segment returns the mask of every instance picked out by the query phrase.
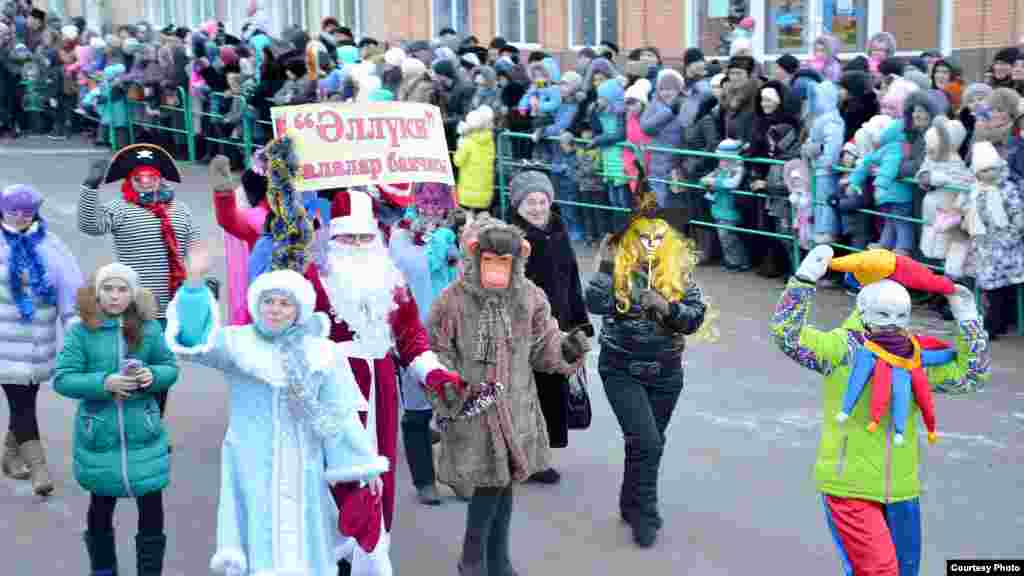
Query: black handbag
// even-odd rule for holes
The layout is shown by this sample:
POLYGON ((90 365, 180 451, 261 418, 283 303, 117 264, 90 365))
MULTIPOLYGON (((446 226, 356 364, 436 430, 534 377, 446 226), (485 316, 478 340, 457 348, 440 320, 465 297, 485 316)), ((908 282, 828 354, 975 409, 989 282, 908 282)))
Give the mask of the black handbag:
POLYGON ((567 427, 571 430, 584 430, 590 427, 592 416, 592 410, 588 390, 588 378, 585 365, 579 368, 577 372, 570 380, 568 399, 568 406, 567 427))

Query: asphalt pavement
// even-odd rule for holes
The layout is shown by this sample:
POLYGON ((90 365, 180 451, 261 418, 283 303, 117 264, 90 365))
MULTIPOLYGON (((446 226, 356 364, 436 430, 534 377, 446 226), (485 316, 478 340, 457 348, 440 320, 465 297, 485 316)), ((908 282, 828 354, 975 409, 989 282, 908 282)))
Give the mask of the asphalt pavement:
MULTIPOLYGON (((594 415, 591 429, 571 433, 569 448, 554 451, 562 482, 554 486, 526 485, 518 490, 512 524, 513 560, 521 575, 653 575, 840 574, 838 556, 826 527, 821 500, 813 488, 812 469, 820 424, 820 380, 782 355, 770 342, 768 321, 783 283, 746 274, 730 274, 715 268, 700 268, 697 278, 720 312, 720 342, 693 346, 687 353, 686 387, 669 429, 660 488, 664 528, 654 549, 640 551, 632 545, 628 528, 618 520, 617 497, 622 461, 622 437, 596 374, 596 351, 589 357, 594 415)), ((1024 382, 1019 375, 1024 342, 1014 336, 994 343, 993 381, 985 391, 966 397, 936 399, 940 442, 927 450, 923 471, 924 545, 922 575, 944 575, 947 557, 1024 558, 1024 509, 1020 501, 1022 439, 1024 435, 1024 382)), ((220 444, 226 425, 226 386, 217 372, 187 364, 171 393, 168 421, 174 444, 172 482, 164 496, 168 539, 166 576, 204 576, 214 549, 220 444)), ((88 498, 71 476, 71 426, 75 405, 46 388, 39 395, 39 420, 56 486, 55 495, 45 501, 33 496, 28 483, 0 479, 0 573, 15 575, 88 574, 88 562, 81 540, 88 498)), ((79 234, 75 220, 79 185, 92 159, 104 153, 75 143, 49 143, 38 139, 0 145, 0 187, 23 182, 34 184, 47 198, 42 210, 52 229, 71 246, 86 274, 112 259, 112 240, 79 234)), ((449 497, 441 507, 418 506, 403 455, 392 555, 399 576, 454 576, 464 527, 465 505, 449 497)), ((185 177, 176 197, 190 206, 205 236, 220 244, 204 167, 182 166, 185 177)), ((134 576, 135 503, 122 500, 116 518, 122 576, 134 576)), ((849 313, 852 299, 840 291, 820 293, 815 322, 831 328, 849 313)), ((915 323, 935 332, 950 333, 941 320, 926 313, 915 317, 915 323)), ((586 279, 594 264, 583 254, 580 265, 586 279)), ((7 409, 0 407, 0 428, 7 425, 7 409)), ((119 192, 108 186, 101 199, 119 192)))

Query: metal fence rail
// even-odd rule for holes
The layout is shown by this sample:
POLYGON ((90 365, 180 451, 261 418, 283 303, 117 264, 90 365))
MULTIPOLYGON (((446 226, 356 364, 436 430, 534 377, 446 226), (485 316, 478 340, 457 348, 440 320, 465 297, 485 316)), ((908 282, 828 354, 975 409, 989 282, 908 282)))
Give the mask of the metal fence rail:
MULTIPOLYGON (((513 157, 511 142, 515 139, 533 139, 533 134, 502 130, 497 133, 497 151, 496 172, 502 215, 508 218, 508 168, 515 168, 551 170, 550 164, 513 157)), ((746 163, 784 165, 786 161, 714 153, 702 151, 652 146, 640 146, 630 143, 618 143, 613 146, 621 149, 630 148, 641 158, 645 152, 667 153, 682 156, 715 159, 738 160, 746 163)), ((723 229, 738 233, 779 239, 790 243, 794 264, 802 260, 800 242, 797 235, 774 232, 690 218, 689 224, 716 229, 723 229)), ((560 200, 555 198, 556 204, 607 211, 628 212, 629 209, 603 204, 560 200)), ((708 191, 700 182, 662 179, 651 177, 650 181, 693 191, 708 191)), ((860 209, 856 212, 872 216, 910 222, 919 227, 927 223, 921 218, 893 215, 870 209, 860 209)), ((1024 336, 1024 285, 1018 285, 1017 290, 1017 319, 1018 335, 1024 336)), ((813 164, 808 166, 808 177, 812 206, 828 206, 827 199, 817 198, 813 164)), ((776 198, 767 194, 746 190, 715 190, 716 194, 725 192, 737 196, 764 198, 776 198)), ((858 252, 864 249, 832 242, 834 247, 853 252, 858 252)), ((925 262, 924 264, 940 273, 944 271, 942 266, 925 262)), ((943 189, 960 192, 970 191, 962 187, 947 186, 943 189)), ((796 208, 790 205, 791 222, 796 222, 796 208)), ((981 305, 981 291, 975 286, 976 301, 981 305)), ((853 172, 845 167, 834 166, 836 172, 853 172)), ((915 179, 906 179, 902 182, 918 185, 915 179)), ((543 141, 558 142, 559 138, 548 138, 543 141)), ((589 143, 589 140, 575 139, 577 143, 589 143)))

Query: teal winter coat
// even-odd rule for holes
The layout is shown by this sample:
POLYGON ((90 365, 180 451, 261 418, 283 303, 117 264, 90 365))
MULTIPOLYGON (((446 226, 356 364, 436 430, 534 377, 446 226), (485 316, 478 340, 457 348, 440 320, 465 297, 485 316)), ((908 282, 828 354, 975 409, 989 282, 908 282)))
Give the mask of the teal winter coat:
MULTIPOLYGON (((89 493, 111 497, 136 497, 162 490, 169 482, 169 463, 168 442, 155 395, 170 388, 178 378, 176 359, 165 343, 161 325, 146 312, 141 340, 136 350, 126 350, 118 320, 84 318, 73 323, 65 336, 64 346, 58 357, 53 384, 57 394, 80 401, 73 426, 73 473, 77 482, 89 493), (119 371, 122 358, 137 359, 153 373, 153 381, 150 387, 125 400, 116 400, 104 387, 105 377, 119 371)), ((94 301, 88 309, 96 309, 94 301)), ((95 294, 91 289, 82 293, 95 294)))

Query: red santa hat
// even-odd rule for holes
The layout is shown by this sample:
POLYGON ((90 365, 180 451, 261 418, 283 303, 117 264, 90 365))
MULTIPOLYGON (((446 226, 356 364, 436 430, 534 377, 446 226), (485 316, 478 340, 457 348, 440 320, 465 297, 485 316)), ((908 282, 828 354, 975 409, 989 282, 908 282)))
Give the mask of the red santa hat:
POLYGON ((330 223, 330 233, 332 237, 345 234, 376 234, 378 230, 373 200, 367 193, 359 191, 342 191, 337 193, 332 203, 332 219, 330 223))
POLYGON ((414 203, 413 188, 411 183, 398 183, 394 184, 381 184, 377 186, 381 199, 396 206, 404 208, 409 206, 414 203))

